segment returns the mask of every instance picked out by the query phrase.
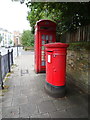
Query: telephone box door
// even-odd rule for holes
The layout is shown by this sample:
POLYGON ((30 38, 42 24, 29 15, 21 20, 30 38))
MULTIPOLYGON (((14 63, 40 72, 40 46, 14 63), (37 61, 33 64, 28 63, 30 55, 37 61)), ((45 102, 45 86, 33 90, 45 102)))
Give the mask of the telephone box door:
POLYGON ((46 66, 45 57, 45 49, 44 44, 55 42, 55 36, 56 38, 55 34, 51 33, 48 33, 44 32, 46 33, 41 32, 40 35, 41 44, 40 47, 41 45, 40 54, 41 58, 40 59, 40 68, 45 71, 46 66))

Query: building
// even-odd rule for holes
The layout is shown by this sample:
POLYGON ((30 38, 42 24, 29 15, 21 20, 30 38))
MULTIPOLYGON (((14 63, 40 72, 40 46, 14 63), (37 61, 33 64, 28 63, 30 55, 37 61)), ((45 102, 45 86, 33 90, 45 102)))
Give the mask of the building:
POLYGON ((14 33, 14 46, 18 46, 17 45, 21 46, 21 42, 20 37, 21 39, 21 33, 18 31, 14 31, 13 35, 14 33))
POLYGON ((2 28, 0 28, 0 46, 9 47, 9 46, 13 46, 14 44, 14 38, 13 33, 12 33, 7 30, 2 28))

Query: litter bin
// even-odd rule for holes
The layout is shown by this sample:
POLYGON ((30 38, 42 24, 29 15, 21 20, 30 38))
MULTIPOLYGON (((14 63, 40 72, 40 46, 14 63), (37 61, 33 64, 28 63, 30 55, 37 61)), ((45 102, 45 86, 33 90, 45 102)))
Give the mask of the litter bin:
POLYGON ((65 43, 51 43, 43 45, 47 48, 45 49, 46 53, 46 81, 45 88, 46 92, 53 96, 54 97, 64 97, 66 93, 66 54, 67 48, 69 45, 65 43))

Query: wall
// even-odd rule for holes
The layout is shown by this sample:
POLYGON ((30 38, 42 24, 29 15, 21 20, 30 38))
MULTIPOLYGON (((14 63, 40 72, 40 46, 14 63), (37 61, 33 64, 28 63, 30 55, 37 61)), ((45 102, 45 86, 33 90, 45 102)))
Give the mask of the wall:
POLYGON ((85 92, 88 92, 89 88, 88 90, 90 83, 89 84, 90 76, 90 61, 89 63, 90 59, 90 24, 85 26, 80 27, 76 30, 71 32, 69 31, 65 33, 61 34, 60 38, 60 42, 67 43, 69 43, 69 46, 70 44, 67 54, 68 52, 67 57, 67 80, 74 83, 77 86, 82 90, 85 92))
POLYGON ((67 70, 67 75, 68 81, 73 83, 82 90, 87 93, 88 91, 88 86, 90 85, 88 85, 90 70, 90 66, 89 68, 90 64, 90 54, 89 50, 81 49, 83 50, 68 50, 67 53, 67 67, 66 72, 67 70))

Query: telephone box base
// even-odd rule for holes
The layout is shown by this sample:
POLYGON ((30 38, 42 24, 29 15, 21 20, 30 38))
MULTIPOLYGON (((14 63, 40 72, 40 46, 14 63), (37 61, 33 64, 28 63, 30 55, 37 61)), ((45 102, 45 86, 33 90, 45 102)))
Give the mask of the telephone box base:
POLYGON ((42 71, 38 72, 39 71, 34 70, 36 74, 42 73, 46 73, 46 71, 42 71))
POLYGON ((46 92, 47 93, 51 96, 57 98, 61 98, 65 96, 66 94, 66 86, 57 86, 59 87, 54 86, 50 85, 52 84, 46 83, 44 87, 46 92))

